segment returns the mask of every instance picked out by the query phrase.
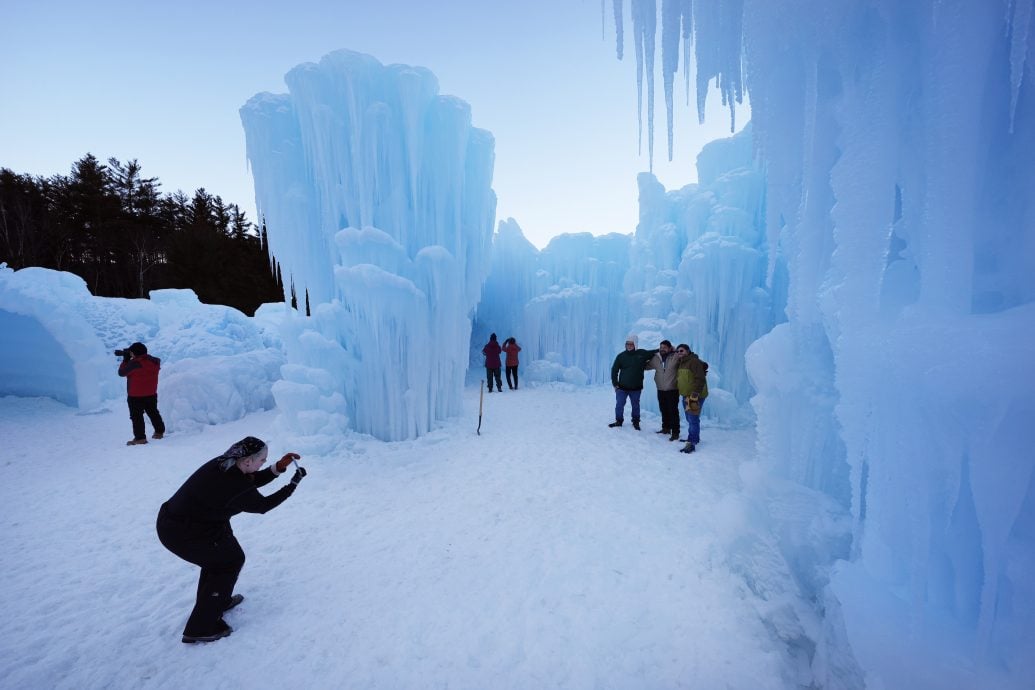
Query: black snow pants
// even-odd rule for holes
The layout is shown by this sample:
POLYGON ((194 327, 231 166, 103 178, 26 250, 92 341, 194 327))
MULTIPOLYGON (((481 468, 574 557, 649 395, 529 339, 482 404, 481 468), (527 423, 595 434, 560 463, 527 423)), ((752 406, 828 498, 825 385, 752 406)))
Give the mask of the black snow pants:
POLYGON ((146 439, 146 432, 144 422, 144 414, 146 413, 156 433, 165 434, 165 425, 157 406, 157 395, 151 396, 133 396, 127 397, 128 406, 135 440, 146 439))
POLYGON ((500 367, 493 367, 495 368, 486 367, 487 384, 489 392, 491 392, 493 387, 493 383, 494 379, 498 391, 502 391, 502 380, 500 367))
POLYGON ((156 526, 160 542, 171 552, 184 560, 201 567, 195 605, 187 621, 183 634, 187 636, 206 636, 218 632, 221 627, 220 621, 223 613, 229 604, 237 579, 245 561, 245 555, 229 526, 195 522, 169 513, 167 504, 163 504, 158 515, 156 526))

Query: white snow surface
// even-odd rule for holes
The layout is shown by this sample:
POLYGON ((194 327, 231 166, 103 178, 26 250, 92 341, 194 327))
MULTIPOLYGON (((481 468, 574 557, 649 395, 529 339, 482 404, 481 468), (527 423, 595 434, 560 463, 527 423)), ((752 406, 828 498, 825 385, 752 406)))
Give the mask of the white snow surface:
POLYGON ((212 644, 184 645, 179 638, 194 599, 198 569, 163 549, 153 527, 158 508, 196 468, 243 436, 255 434, 269 441, 271 461, 290 449, 268 434, 276 412, 257 412, 233 422, 173 433, 144 447, 125 447, 131 432, 124 408, 116 405, 107 413, 83 414, 48 398, 0 397, 0 438, 4 439, 3 527, 0 647, 0 688, 366 687, 534 688, 793 687, 795 662, 777 636, 794 598, 772 593, 794 589, 776 572, 753 574, 771 589, 763 602, 731 563, 751 517, 737 507, 754 442, 753 431, 704 428, 701 449, 690 457, 654 431, 658 419, 645 413, 643 431, 607 429, 614 402, 610 388, 548 385, 486 396, 480 436, 476 434, 479 392, 465 389, 465 414, 414 440, 389 444, 352 434, 339 455, 302 457, 309 474, 291 499, 266 515, 238 515, 232 525, 248 557, 236 589, 247 599, 226 616, 235 633, 212 644))

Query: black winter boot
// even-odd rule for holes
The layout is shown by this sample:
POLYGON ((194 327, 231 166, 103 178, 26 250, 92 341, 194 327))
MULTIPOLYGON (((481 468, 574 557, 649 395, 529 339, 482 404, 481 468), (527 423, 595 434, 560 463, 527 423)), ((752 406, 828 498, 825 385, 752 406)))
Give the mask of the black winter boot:
POLYGON ((615 428, 620 427, 624 424, 622 420, 617 420, 607 425, 611 428, 615 428))
POLYGON ((679 431, 674 429, 671 433, 669 440, 672 441, 678 441, 679 439, 679 431))
POLYGON ((633 428, 639 432, 640 428, 639 419, 633 419, 632 422, 633 428))
POLYGON ((691 453, 695 452, 695 445, 689 442, 687 442, 685 446, 679 451, 682 453, 691 453))

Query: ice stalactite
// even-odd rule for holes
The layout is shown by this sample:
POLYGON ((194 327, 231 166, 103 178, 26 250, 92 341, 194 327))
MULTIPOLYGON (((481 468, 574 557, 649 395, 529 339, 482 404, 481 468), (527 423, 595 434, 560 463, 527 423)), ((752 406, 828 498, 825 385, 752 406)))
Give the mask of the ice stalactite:
POLYGON ((675 73, 678 69, 681 46, 681 21, 683 5, 683 0, 662 0, 663 29, 662 38, 662 73, 667 122, 667 149, 669 162, 673 159, 673 91, 675 73), (676 14, 675 20, 669 15, 676 14))
POLYGON ((643 112, 643 80, 647 82, 647 95, 646 102, 648 138, 648 153, 650 169, 653 170, 654 108, 654 75, 655 41, 657 25, 657 9, 656 0, 632 0, 632 13, 637 64, 638 121, 640 144, 640 150, 642 154, 643 112))
POLYGON ((616 55, 619 60, 623 59, 624 55, 624 19, 623 0, 613 0, 613 12, 615 24, 616 38, 616 55))

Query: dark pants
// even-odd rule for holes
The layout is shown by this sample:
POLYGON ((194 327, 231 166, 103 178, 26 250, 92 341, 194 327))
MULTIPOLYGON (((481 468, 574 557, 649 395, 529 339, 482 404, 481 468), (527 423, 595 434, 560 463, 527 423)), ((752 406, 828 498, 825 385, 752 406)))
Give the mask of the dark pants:
POLYGON ((500 367, 491 368, 486 367, 487 383, 489 391, 491 392, 493 385, 493 379, 495 380, 495 384, 498 390, 502 390, 502 380, 500 367))
POLYGON ((169 551, 186 561, 201 567, 195 605, 187 621, 183 634, 189 636, 204 636, 214 634, 220 630, 222 614, 228 606, 239 574, 245 561, 244 553, 229 527, 221 528, 217 526, 192 523, 169 514, 164 503, 159 512, 156 527, 160 541, 169 551))
POLYGON ((678 390, 665 391, 659 390, 657 393, 660 411, 662 418, 662 428, 669 431, 674 434, 679 435, 680 429, 679 400, 680 398, 678 390))
POLYGON ((506 378, 508 383, 508 387, 512 389, 518 389, 518 365, 506 366, 506 378), (512 379, 512 374, 513 376, 513 382, 512 379))
POLYGON ((156 433, 165 434, 165 425, 157 407, 157 395, 151 396, 131 396, 127 398, 130 416, 135 440, 147 439, 144 422, 144 414, 146 413, 156 433))
POLYGON ((616 395, 615 419, 620 422, 624 421, 624 409, 627 398, 631 400, 632 421, 637 424, 640 420, 640 404, 641 390, 636 390, 628 391, 617 387, 616 395))

